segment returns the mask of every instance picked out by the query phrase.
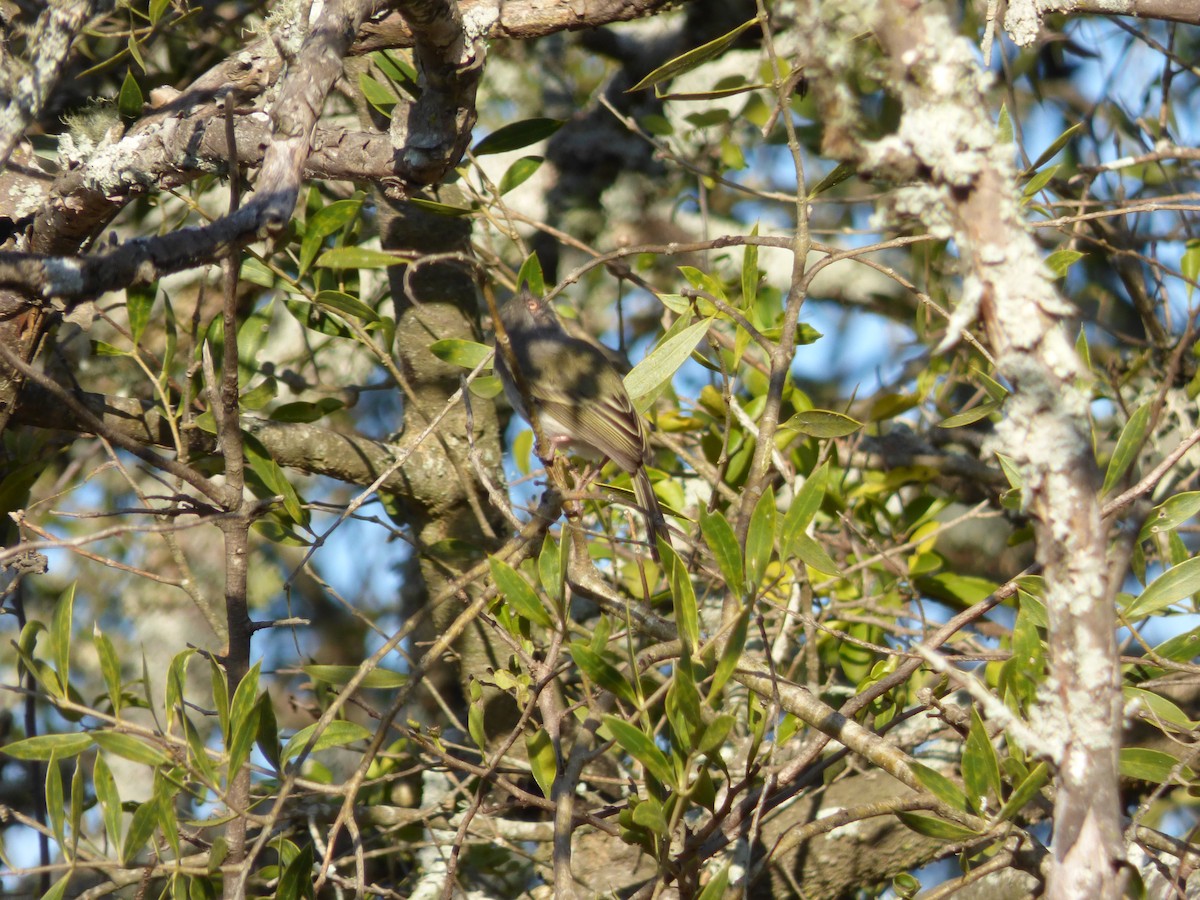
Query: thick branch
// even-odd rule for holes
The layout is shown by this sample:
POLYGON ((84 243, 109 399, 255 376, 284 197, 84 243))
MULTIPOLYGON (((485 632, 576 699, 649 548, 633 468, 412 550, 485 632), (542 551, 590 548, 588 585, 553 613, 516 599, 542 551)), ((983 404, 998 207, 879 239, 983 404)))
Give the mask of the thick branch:
POLYGON ((398 165, 414 170, 415 180, 427 184, 437 183, 461 159, 466 150, 477 115, 475 97, 482 74, 485 50, 480 22, 472 19, 472 29, 468 32, 457 4, 451 0, 395 0, 394 4, 409 24, 416 40, 415 58, 422 92, 415 105, 398 104, 393 112, 390 131, 398 165))
POLYGON ((1056 13, 1130 16, 1179 22, 1187 24, 1200 24, 1200 5, 1194 0, 1009 0, 1005 15, 1004 27, 1019 46, 1030 46, 1036 40, 1043 16, 1056 13))
POLYGON ((1060 320, 1075 311, 1056 294, 1017 206, 1010 148, 998 144, 973 50, 954 33, 947 18, 911 0, 890 0, 875 32, 889 58, 905 111, 897 133, 867 148, 866 165, 893 178, 920 174, 930 193, 910 198, 934 229, 950 229, 969 271, 956 319, 981 311, 1000 371, 1014 387, 997 435, 1022 468, 1026 501, 1035 519, 1038 555, 1047 585, 1051 673, 1034 716, 1041 738, 1055 748, 1058 771, 1053 866, 1047 890, 1050 898, 1120 897, 1119 865, 1124 854, 1119 818, 1117 771, 1121 702, 1113 604, 1106 581, 1106 532, 1101 523, 1097 473, 1089 436, 1088 397, 1076 385, 1084 374, 1060 320))
MULTIPOLYGON (((8 64, 3 67, 8 70, 0 84, 0 96, 7 96, 7 102, 0 110, 0 170, 4 167, 14 147, 31 120, 40 113, 59 80, 73 40, 92 13, 96 0, 51 0, 38 18, 27 42, 31 58, 17 65, 8 64)), ((0 63, 4 53, 0 50, 0 63)))
MULTIPOLYGON (((492 40, 507 39, 528 40, 567 30, 578 30, 646 17, 682 4, 688 0, 579 0, 569 3, 547 3, 543 0, 507 0, 503 4, 493 0, 461 0, 457 5, 462 18, 473 33, 492 40)), ((414 29, 400 3, 395 3, 397 11, 379 20, 365 23, 352 52, 359 54, 381 49, 414 46, 417 41, 414 29)))

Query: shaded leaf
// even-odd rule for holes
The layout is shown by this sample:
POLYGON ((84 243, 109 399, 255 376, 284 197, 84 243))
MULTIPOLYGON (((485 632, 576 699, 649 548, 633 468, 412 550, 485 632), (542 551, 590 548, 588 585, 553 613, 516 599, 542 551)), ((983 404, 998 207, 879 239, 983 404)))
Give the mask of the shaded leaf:
POLYGON ((471 152, 477 156, 489 154, 502 153, 520 149, 550 137, 564 124, 563 120, 547 118, 531 118, 506 125, 492 132, 477 142, 471 152))
MULTIPOLYGON (((335 685, 346 685, 358 674, 360 667, 347 665, 308 665, 301 668, 312 680, 335 685)), ((396 689, 408 683, 408 674, 378 667, 368 671, 358 686, 362 688, 379 689, 396 689)))
MULTIPOLYGON (((370 732, 359 724, 344 720, 333 720, 321 733, 314 743, 311 752, 316 752, 330 748, 343 746, 370 737, 370 732)), ((318 722, 299 731, 287 741, 280 756, 281 764, 285 764, 302 750, 316 730, 318 722)))

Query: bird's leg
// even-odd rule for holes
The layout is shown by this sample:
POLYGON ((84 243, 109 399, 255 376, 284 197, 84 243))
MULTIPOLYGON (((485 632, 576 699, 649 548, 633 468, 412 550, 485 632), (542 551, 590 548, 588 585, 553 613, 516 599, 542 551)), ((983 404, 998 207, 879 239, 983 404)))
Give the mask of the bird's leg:
POLYGON ((577 535, 582 536, 583 530, 578 526, 583 514, 582 505, 578 499, 571 479, 572 468, 564 455, 560 453, 555 453, 553 459, 547 466, 547 473, 551 481, 558 489, 563 499, 562 505, 564 513, 567 519, 567 524, 573 536, 577 535))

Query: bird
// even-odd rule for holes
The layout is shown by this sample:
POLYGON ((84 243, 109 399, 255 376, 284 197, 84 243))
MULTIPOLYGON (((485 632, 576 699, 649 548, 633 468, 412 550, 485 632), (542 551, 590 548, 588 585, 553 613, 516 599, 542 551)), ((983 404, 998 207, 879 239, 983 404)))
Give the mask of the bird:
POLYGON ((645 423, 631 401, 622 378, 610 358, 612 351, 586 338, 569 333, 547 301, 524 288, 499 308, 499 318, 521 377, 515 379, 505 352, 497 343, 494 366, 508 400, 521 417, 532 424, 536 415, 541 437, 552 445, 594 462, 609 459, 631 476, 636 501, 649 526, 651 555, 658 561, 655 537, 661 537, 670 545, 669 529, 645 469, 652 459, 645 423))

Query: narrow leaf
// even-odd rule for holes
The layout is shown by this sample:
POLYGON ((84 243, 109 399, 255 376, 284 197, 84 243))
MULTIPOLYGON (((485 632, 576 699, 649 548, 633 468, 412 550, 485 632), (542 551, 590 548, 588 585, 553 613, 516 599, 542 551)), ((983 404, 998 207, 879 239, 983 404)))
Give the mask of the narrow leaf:
POLYGON ((712 322, 712 318, 705 318, 691 325, 664 341, 630 371, 624 378, 625 387, 631 399, 636 403, 639 398, 651 395, 672 379, 675 373, 688 358, 707 332, 712 322))
POLYGON ((109 731, 96 730, 90 734, 95 743, 104 751, 131 761, 151 766, 161 765, 170 762, 169 757, 161 750, 151 746, 131 735, 109 731))
POLYGON ((508 152, 520 149, 550 137, 564 124, 563 120, 547 118, 530 118, 504 126, 489 134, 476 143, 472 151, 475 156, 508 152))
POLYGON ((628 89, 630 93, 648 88, 675 77, 721 55, 743 32, 757 24, 757 18, 748 20, 731 31, 701 46, 688 51, 670 60, 652 71, 632 87, 628 89))
POLYGON ((922 785, 943 803, 952 808, 967 812, 969 807, 966 796, 958 786, 943 774, 919 762, 909 762, 909 768, 922 785))
POLYGON ((746 541, 746 558, 747 580, 751 586, 757 586, 761 584, 774 549, 777 514, 774 488, 769 485, 757 502, 750 521, 746 541))
MULTIPOLYGON (((326 749, 343 746, 370 737, 370 732, 359 724, 344 720, 335 720, 329 724, 316 740, 310 752, 316 752, 326 749)), ((285 763, 302 750, 316 730, 317 724, 315 723, 298 732, 286 743, 280 756, 281 763, 285 763)))
MULTIPOLYGON (((319 682, 336 685, 346 685, 358 674, 360 667, 347 665, 308 665, 301 668, 312 679, 319 682)), ((375 668, 368 672, 359 684, 360 688, 381 689, 395 689, 408 684, 408 674, 383 668, 375 668)))
POLYGON ((702 533, 717 562, 729 590, 740 596, 745 584, 742 555, 732 528, 720 511, 710 513, 703 508, 700 513, 700 523, 702 533))
POLYGON ((1132 414, 1122 430, 1107 468, 1101 493, 1106 493, 1119 482, 1134 461, 1146 435, 1152 404, 1148 401, 1142 405, 1132 414))
POLYGON ((532 773, 545 798, 552 799, 552 790, 557 771, 557 765, 552 740, 545 728, 540 728, 526 735, 526 749, 532 773))
POLYGON ((492 578, 502 596, 513 610, 533 623, 549 629, 554 626, 549 614, 533 590, 521 574, 508 564, 491 556, 489 563, 492 578))
POLYGON ((604 722, 620 746, 631 756, 642 764, 653 777, 667 786, 674 786, 675 782, 674 774, 667 758, 648 736, 639 729, 620 718, 610 715, 604 715, 604 722))
POLYGON ((1155 613, 1200 591, 1200 557, 1193 557, 1171 568, 1150 583, 1140 595, 1122 611, 1127 619, 1134 621, 1155 613))

